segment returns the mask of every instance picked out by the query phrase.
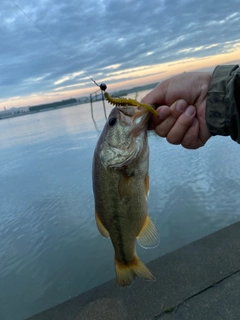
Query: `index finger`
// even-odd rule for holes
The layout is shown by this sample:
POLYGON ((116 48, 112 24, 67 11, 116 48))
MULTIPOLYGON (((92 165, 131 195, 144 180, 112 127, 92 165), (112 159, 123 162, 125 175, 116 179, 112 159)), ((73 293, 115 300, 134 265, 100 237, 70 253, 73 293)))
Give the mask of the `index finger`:
POLYGON ((165 120, 158 124, 155 128, 156 133, 160 136, 163 137, 167 137, 170 131, 173 130, 175 124, 179 117, 180 119, 181 117, 181 116, 186 109, 188 105, 188 104, 185 100, 181 99, 176 101, 170 106, 169 111, 170 109, 170 114, 165 120))
POLYGON ((158 112, 159 116, 152 116, 150 121, 149 122, 148 130, 152 130, 156 128, 155 127, 161 123, 170 116, 171 112, 171 109, 167 106, 164 105, 157 108, 156 111, 158 112))

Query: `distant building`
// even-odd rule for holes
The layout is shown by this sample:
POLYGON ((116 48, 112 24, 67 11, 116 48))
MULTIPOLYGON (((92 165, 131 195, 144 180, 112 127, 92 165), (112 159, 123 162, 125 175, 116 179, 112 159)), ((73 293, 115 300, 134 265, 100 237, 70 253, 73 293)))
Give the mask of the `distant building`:
POLYGON ((18 108, 14 107, 9 109, 4 108, 4 110, 2 111, 0 111, 0 119, 3 119, 16 116, 25 114, 29 112, 29 108, 27 107, 22 107, 18 108))
POLYGON ((5 111, 0 111, 0 119, 8 118, 14 116, 14 111, 8 110, 3 110, 5 111))

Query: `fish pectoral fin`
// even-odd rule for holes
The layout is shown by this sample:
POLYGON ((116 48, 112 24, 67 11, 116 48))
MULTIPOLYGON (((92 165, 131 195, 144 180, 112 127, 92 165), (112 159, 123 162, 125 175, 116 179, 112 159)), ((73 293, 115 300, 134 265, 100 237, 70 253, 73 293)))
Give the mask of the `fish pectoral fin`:
POLYGON ((150 186, 149 179, 149 175, 147 174, 144 179, 144 187, 146 201, 148 199, 150 186))
POLYGON ((155 226, 148 215, 147 215, 146 219, 142 228, 138 236, 137 237, 137 241, 140 246, 147 249, 153 248, 157 247, 160 241, 159 235, 157 230, 155 226))
POLYGON ((153 276, 151 272, 140 259, 136 256, 135 256, 133 260, 127 264, 124 264, 120 262, 115 258, 115 262, 116 280, 119 286, 123 287, 128 286, 130 286, 133 282, 135 278, 135 277, 139 277, 149 281, 155 281, 155 277, 153 276))
POLYGON ((124 197, 126 197, 127 193, 128 195, 130 190, 131 192, 131 183, 132 177, 131 175, 127 175, 123 173, 122 173, 119 183, 118 190, 121 201, 124 197))
POLYGON ((97 211, 95 211, 95 215, 97 227, 99 231, 102 236, 108 238, 110 237, 109 233, 105 227, 103 225, 100 219, 99 215, 97 211))

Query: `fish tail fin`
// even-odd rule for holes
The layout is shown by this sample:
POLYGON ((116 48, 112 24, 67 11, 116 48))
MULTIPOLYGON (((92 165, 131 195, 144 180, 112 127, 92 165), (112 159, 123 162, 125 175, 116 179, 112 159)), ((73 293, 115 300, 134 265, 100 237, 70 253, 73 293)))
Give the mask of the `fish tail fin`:
POLYGON ((155 281, 155 279, 151 272, 141 260, 136 255, 132 261, 125 264, 121 262, 119 262, 115 257, 115 262, 116 280, 119 286, 123 287, 126 286, 130 286, 136 277, 142 278, 149 281, 155 281))

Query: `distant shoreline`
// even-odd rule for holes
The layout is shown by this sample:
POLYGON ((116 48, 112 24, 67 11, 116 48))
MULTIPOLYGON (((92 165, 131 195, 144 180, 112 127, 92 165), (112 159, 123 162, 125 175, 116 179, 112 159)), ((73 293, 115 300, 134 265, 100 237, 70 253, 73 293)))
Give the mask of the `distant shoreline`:
MULTIPOLYGON (((0 112, 0 120, 3 120, 31 114, 35 114, 41 112, 50 111, 78 105, 81 104, 86 104, 91 102, 89 97, 85 96, 80 98, 75 98, 64 101, 60 101, 47 104, 43 104, 29 107, 29 111, 20 112, 21 108, 17 108, 13 111, 8 110, 0 112), (67 103, 71 100, 71 102, 74 100, 77 102, 71 103, 67 103)), ((142 86, 134 87, 129 89, 125 89, 117 91, 112 92, 111 95, 115 97, 127 95, 133 93, 141 92, 141 91, 153 89, 159 82, 155 82, 157 83, 153 83, 142 86)), ((100 101, 102 99, 93 99, 92 102, 100 101)))

